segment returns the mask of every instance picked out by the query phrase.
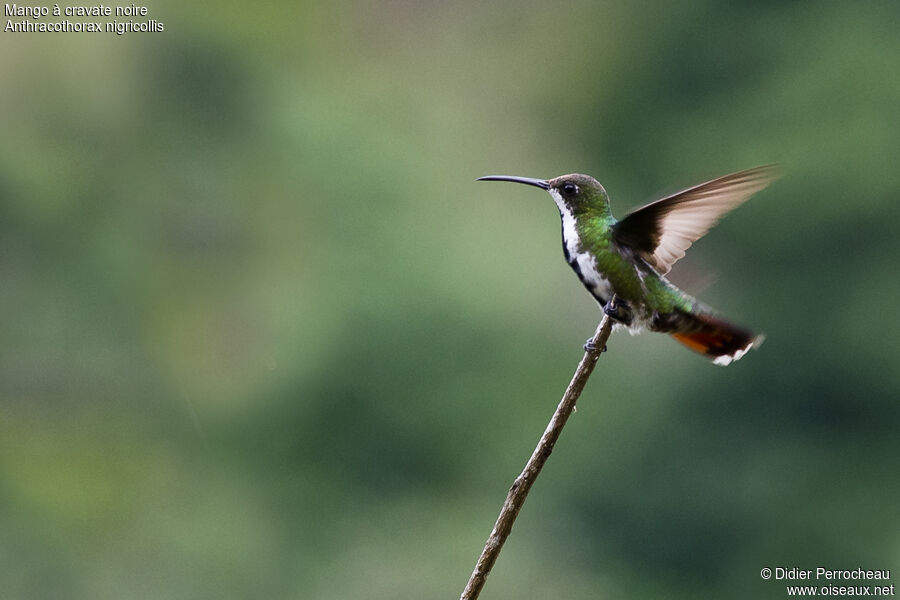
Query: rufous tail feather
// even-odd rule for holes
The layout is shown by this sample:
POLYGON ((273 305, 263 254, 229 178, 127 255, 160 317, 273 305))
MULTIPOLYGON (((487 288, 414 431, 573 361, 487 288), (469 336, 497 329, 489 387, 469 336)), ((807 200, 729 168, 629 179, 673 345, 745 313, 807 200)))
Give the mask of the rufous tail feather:
POLYGON ((760 345, 765 338, 746 329, 709 315, 701 313, 693 314, 682 313, 679 325, 683 330, 671 333, 672 337, 680 343, 712 360, 714 364, 725 366, 739 359, 749 350, 760 345))

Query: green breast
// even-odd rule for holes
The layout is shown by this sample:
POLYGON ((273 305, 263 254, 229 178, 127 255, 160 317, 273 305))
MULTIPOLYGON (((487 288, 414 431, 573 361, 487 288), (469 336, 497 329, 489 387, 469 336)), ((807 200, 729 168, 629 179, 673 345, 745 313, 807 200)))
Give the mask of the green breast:
POLYGON ((649 314, 654 312, 669 313, 677 309, 689 311, 694 301, 649 267, 625 255, 611 242, 593 244, 593 253, 598 273, 608 279, 614 292, 639 312, 649 314))

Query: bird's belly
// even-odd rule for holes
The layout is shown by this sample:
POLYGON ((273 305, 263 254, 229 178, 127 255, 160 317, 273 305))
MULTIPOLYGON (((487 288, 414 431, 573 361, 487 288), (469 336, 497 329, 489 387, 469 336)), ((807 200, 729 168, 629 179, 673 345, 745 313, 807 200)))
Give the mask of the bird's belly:
MULTIPOLYGON (((574 270, 585 287, 594 297, 600 306, 604 307, 615 292, 612 282, 596 268, 596 258, 588 253, 574 252, 572 248, 567 247, 566 258, 568 263, 574 270)), ((627 326, 632 333, 636 333, 649 326, 649 315, 643 305, 634 305, 629 301, 620 300, 629 307, 628 311, 631 316, 631 320, 627 326)))
POLYGON ((602 306, 609 300, 613 293, 612 286, 609 280, 597 270, 595 257, 587 253, 569 251, 567 261, 576 273, 583 284, 602 306))

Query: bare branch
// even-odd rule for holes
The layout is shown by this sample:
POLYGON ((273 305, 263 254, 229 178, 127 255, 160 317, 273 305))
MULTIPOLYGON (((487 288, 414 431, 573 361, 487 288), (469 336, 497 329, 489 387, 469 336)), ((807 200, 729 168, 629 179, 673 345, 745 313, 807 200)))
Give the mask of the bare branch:
POLYGON ((522 472, 514 481, 491 533, 462 594, 459 600, 473 600, 477 599, 494 564, 509 534, 530 489, 552 451, 555 444, 602 352, 611 333, 612 322, 609 316, 604 316, 592 338, 585 348, 585 352, 565 393, 527 464, 522 472))

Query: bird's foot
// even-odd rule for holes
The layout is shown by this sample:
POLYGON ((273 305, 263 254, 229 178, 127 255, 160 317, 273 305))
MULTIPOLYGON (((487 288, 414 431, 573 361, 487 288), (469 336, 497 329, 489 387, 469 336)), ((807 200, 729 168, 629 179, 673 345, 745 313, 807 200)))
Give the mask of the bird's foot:
POLYGON ((633 316, 627 303, 622 301, 616 301, 612 299, 603 306, 604 313, 617 322, 627 325, 631 323, 633 316))
MULTIPOLYGON (((593 342, 593 338, 589 338, 585 343, 583 347, 585 352, 597 352, 597 345, 593 342)), ((607 352, 607 347, 604 345, 600 352, 607 352)))

